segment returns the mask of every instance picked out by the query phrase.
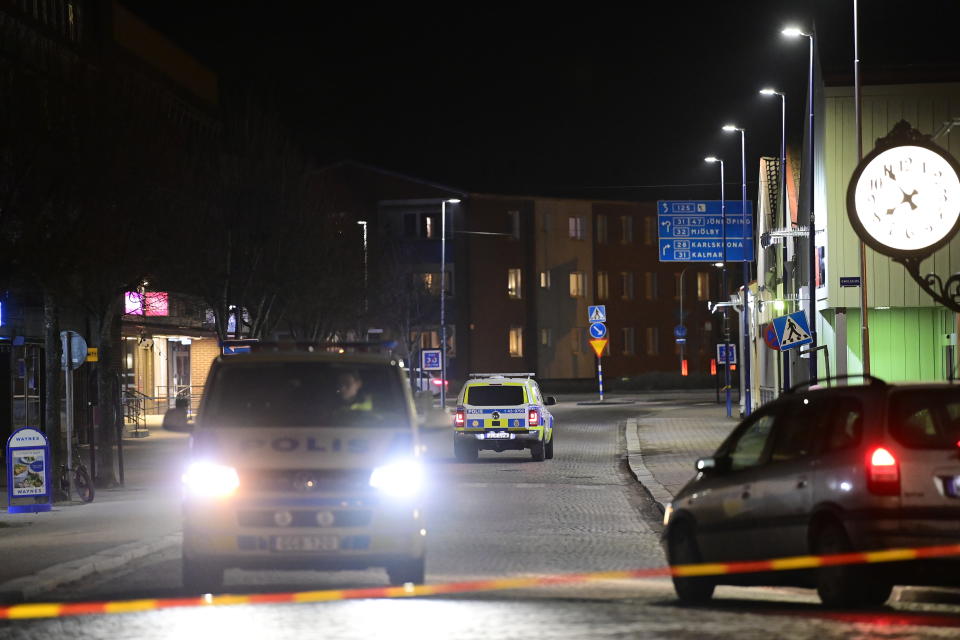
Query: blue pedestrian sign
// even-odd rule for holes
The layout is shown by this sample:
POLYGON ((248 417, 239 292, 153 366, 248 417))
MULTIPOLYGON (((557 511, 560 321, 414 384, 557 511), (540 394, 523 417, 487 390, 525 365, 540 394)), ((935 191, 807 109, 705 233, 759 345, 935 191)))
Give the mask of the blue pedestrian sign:
POLYGON ((735 344, 725 343, 719 343, 716 345, 717 355, 717 364, 732 365, 737 363, 736 346, 735 344))
POLYGON ((658 201, 658 224, 659 258, 661 262, 685 261, 683 262, 754 261, 754 250, 753 211, 752 202, 746 202, 746 212, 741 201, 725 201, 725 206, 719 201, 658 201))
POLYGON ((786 350, 807 344, 812 343, 812 338, 805 314, 802 310, 791 314, 773 319, 773 323, 776 334, 779 350, 786 350))
POLYGON ((595 306, 588 306, 588 321, 591 323, 603 323, 607 321, 605 305, 597 305, 595 306))
POLYGON ((441 353, 441 349, 423 349, 421 352, 421 369, 425 371, 437 371, 442 370, 441 353))
POLYGON ((596 339, 601 339, 605 337, 607 333, 607 330, 605 324, 599 322, 595 322, 590 325, 589 331, 591 338, 596 339))

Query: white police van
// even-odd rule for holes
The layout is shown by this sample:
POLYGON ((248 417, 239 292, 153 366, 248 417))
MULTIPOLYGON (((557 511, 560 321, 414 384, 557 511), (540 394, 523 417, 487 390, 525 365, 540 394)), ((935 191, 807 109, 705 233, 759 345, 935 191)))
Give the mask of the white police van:
POLYGON ((425 530, 419 496, 422 482, 416 417, 411 394, 397 363, 379 355, 287 352, 220 356, 212 367, 195 425, 183 425, 179 430, 191 431, 190 458, 184 475, 183 583, 188 590, 206 592, 220 589, 226 568, 265 569, 357 569, 385 566, 391 584, 423 583, 425 571, 425 530))
POLYGON ((556 398, 549 396, 544 397, 533 377, 535 373, 471 373, 470 378, 459 393, 454 423, 454 456, 461 461, 476 461, 480 450, 504 451, 530 449, 533 460, 553 459, 555 436, 553 416, 546 407, 556 405, 556 398))

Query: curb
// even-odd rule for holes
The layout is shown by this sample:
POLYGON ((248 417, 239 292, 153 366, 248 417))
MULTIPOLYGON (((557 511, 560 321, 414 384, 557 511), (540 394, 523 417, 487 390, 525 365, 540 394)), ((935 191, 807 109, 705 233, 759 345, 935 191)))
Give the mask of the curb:
POLYGON ((631 471, 637 480, 655 502, 661 512, 665 511, 666 505, 672 501, 674 495, 662 485, 644 464, 642 454, 642 449, 637 431, 638 423, 636 419, 632 418, 626 421, 625 432, 627 444, 627 460, 631 471))
POLYGON ((130 543, 106 550, 85 558, 57 564, 31 575, 13 579, 0 584, 0 601, 23 601, 57 588, 65 584, 77 581, 93 574, 115 570, 137 559, 162 551, 180 544, 182 536, 178 533, 165 536, 145 542, 130 543))

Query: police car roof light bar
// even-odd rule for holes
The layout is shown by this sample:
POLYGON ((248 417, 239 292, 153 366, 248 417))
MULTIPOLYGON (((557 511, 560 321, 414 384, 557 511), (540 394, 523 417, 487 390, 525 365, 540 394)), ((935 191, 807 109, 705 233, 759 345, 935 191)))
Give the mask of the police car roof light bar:
POLYGON ((526 373, 469 373, 469 378, 506 377, 514 377, 531 378, 536 376, 535 372, 530 372, 526 373))

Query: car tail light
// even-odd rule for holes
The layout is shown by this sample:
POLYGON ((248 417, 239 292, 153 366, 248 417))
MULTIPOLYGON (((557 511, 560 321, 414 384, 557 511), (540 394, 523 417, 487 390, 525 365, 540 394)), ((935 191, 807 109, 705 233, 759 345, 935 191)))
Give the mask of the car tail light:
POLYGON ((868 490, 877 495, 900 495, 900 483, 899 466, 896 459, 890 451, 883 447, 877 447, 868 453, 867 470, 868 490))
POLYGON ((455 427, 465 427, 465 414, 464 410, 457 410, 455 416, 455 427))
POLYGON ((539 412, 535 409, 530 409, 528 412, 528 426, 533 427, 538 426, 540 421, 539 412))

